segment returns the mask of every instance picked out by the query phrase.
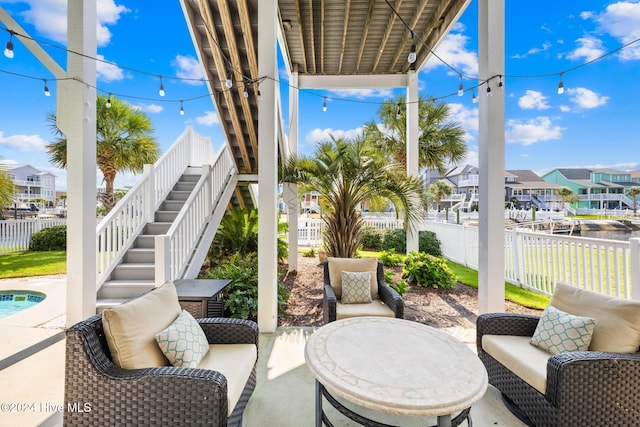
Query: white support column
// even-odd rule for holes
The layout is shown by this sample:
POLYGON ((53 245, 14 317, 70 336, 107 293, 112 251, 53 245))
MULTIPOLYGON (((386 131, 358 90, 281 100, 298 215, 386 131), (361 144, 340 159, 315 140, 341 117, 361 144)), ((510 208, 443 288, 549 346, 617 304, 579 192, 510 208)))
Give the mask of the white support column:
MULTIPOLYGON (((410 70, 407 74, 407 95, 406 118, 406 125, 407 129, 406 136, 407 141, 406 154, 407 175, 419 176, 419 111, 418 80, 416 70, 410 70)), ((419 246, 418 231, 416 227, 407 227, 407 236, 406 253, 413 251, 418 251, 419 246)))
POLYGON ((261 84, 262 101, 259 106, 258 125, 258 163, 259 167, 258 176, 258 225, 259 229, 258 242, 258 324, 261 332, 274 333, 277 326, 277 139, 276 116, 277 106, 275 96, 276 92, 275 83, 278 79, 276 49, 277 25, 277 0, 260 0, 258 7, 258 75, 268 77, 261 84))
POLYGON ((631 299, 636 300, 640 300, 640 238, 635 238, 629 239, 630 251, 630 257, 631 295, 631 299))
MULTIPOLYGON (((486 85, 481 85, 478 92, 479 98, 479 254, 479 313, 504 311, 504 185, 505 153, 504 91, 498 89, 498 78, 488 81, 493 96, 486 96, 486 85)), ((481 80, 486 80, 497 75, 504 75, 504 62, 505 54, 504 31, 505 25, 504 0, 480 0, 478 8, 479 74, 481 80)))
MULTIPOLYGON (((288 233, 289 238, 288 242, 289 256, 288 267, 289 271, 297 271, 298 265, 298 217, 299 213, 298 188, 296 184, 286 183, 283 187, 283 197, 287 212, 288 224, 289 228, 288 233)), ((298 76, 297 65, 294 65, 294 71, 291 76, 290 80, 289 99, 289 125, 288 142, 291 156, 297 156, 298 152, 298 133, 299 101, 298 76)))
POLYGON ((96 95, 94 87, 96 80, 96 62, 90 58, 96 57, 96 2, 79 0, 68 0, 68 47, 71 51, 82 52, 86 57, 73 54, 68 54, 67 65, 68 76, 75 79, 62 82, 58 86, 57 111, 58 125, 67 138, 67 191, 68 195, 67 248, 67 325, 72 325, 92 315, 96 312, 96 172, 96 95))

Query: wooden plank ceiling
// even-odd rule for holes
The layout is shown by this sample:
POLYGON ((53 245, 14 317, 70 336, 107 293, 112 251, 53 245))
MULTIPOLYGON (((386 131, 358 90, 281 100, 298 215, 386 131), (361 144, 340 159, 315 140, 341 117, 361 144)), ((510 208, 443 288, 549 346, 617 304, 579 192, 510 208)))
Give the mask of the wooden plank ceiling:
MULTIPOLYGON (((279 0, 279 18, 289 65, 303 75, 337 76, 342 75, 404 74, 412 67, 423 65, 431 54, 430 47, 435 47, 471 0, 388 0, 319 0, 279 0), (417 61, 413 66, 406 59, 413 43, 417 43, 417 61), (405 23, 414 31, 415 41, 405 23), (393 11, 392 6, 402 19, 393 11)), ((257 174, 259 73, 257 65, 258 9, 259 0, 181 0, 208 82, 210 91, 223 128, 234 155, 238 170, 242 174, 257 174), (232 77, 233 86, 228 88, 225 81, 232 77)), ((245 194, 241 189, 236 195, 245 194)))

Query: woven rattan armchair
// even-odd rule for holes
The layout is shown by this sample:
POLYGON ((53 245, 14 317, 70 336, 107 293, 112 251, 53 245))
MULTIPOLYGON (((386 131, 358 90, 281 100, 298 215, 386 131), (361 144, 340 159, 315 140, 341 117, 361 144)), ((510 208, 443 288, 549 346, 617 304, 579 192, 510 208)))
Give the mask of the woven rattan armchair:
POLYGON ((482 337, 486 334, 495 335, 532 336, 538 323, 539 316, 506 313, 481 314, 477 320, 477 351, 488 372, 490 384, 499 389, 535 426, 640 426, 640 394, 638 390, 640 382, 640 353, 616 353, 591 351, 562 353, 549 358, 547 365, 547 383, 545 395, 539 392, 484 351, 482 347, 482 337))
MULTIPOLYGON (((386 284, 382 262, 378 261, 376 272, 379 299, 392 310, 396 318, 404 318, 404 304, 401 296, 392 288, 386 284)), ((323 266, 324 270, 324 280, 323 287, 324 291, 323 304, 323 318, 325 323, 331 322, 337 320, 337 307, 338 299, 334 290, 331 284, 329 270, 329 261, 324 261, 323 266)))
MULTIPOLYGON (((84 412, 64 410, 64 425, 121 425, 232 426, 241 425, 243 412, 256 384, 256 369, 255 365, 239 400, 231 414, 227 415, 227 379, 220 373, 213 370, 167 367, 128 370, 120 368, 113 363, 103 330, 102 315, 98 314, 69 328, 66 333, 65 392, 65 406, 87 408, 84 412)), ((258 344, 258 327, 253 321, 223 318, 197 319, 204 331, 210 344, 258 344)))

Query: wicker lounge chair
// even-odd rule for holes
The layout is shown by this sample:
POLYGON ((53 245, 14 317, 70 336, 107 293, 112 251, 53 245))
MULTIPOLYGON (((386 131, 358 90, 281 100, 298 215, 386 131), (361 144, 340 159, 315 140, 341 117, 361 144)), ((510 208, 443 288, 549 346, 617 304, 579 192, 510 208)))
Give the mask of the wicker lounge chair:
MULTIPOLYGON (((236 426, 241 425, 243 412, 256 384, 256 365, 253 370, 232 413, 228 415, 227 378, 219 372, 212 370, 174 367, 169 366, 139 369, 123 369, 113 364, 103 328, 102 315, 99 314, 75 325, 66 331, 65 401, 70 405, 79 404, 79 408, 89 403, 89 410, 85 412, 64 410, 64 425, 181 425, 236 426)), ((258 329, 254 322, 244 320, 221 318, 197 319, 205 333, 210 344, 232 344, 241 343, 258 345, 258 329)))
POLYGON ((375 278, 377 285, 376 293, 373 293, 373 299, 371 303, 367 304, 342 304, 339 292, 331 281, 330 264, 332 262, 342 263, 346 262, 347 267, 344 267, 345 272, 348 269, 355 271, 364 271, 363 269, 355 266, 360 262, 371 264, 371 259, 352 259, 330 258, 324 264, 324 280, 323 317, 325 323, 332 322, 338 319, 359 316, 383 316, 400 318, 404 318, 404 304, 401 296, 392 288, 387 285, 385 281, 383 267, 382 263, 374 260, 373 263, 372 273, 375 278))
POLYGON ((595 318, 595 331, 588 351, 570 351, 544 357, 528 355, 529 351, 541 351, 528 342, 538 327, 539 316, 509 313, 490 313, 480 315, 477 320, 477 351, 488 372, 489 382, 502 392, 507 404, 513 404, 511 409, 527 418, 532 426, 640 426, 640 395, 637 388, 640 383, 640 354, 638 344, 640 301, 626 301, 558 284, 550 304, 570 314, 571 309, 586 303, 575 315, 595 318), (595 346, 618 346, 626 339, 630 348, 607 351, 603 349, 593 349, 599 326, 610 329, 601 333, 595 346), (513 354, 505 358, 505 349, 509 350, 508 345, 515 345, 511 350, 513 354), (495 341, 503 343, 502 351, 496 351, 495 341), (538 376, 543 381, 531 381, 532 376, 538 376), (515 364, 515 370, 506 367, 511 363, 515 364), (621 338, 620 333, 628 336, 621 338))

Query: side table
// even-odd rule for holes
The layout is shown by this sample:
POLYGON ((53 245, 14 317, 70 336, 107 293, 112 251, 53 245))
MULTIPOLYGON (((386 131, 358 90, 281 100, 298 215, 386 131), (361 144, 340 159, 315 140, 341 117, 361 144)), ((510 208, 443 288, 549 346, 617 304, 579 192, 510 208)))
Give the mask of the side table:
POLYGON ((206 279, 186 279, 174 281, 181 307, 186 310, 195 318, 223 317, 224 307, 224 289, 231 283, 231 279, 218 279, 214 280, 206 279))

